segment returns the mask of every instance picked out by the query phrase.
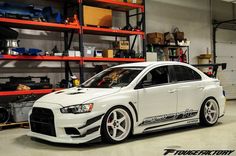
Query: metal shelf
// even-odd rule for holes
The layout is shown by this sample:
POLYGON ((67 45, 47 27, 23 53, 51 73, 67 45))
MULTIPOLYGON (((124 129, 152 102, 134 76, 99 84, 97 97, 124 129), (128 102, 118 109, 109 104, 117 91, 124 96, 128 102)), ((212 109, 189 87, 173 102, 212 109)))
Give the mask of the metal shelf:
POLYGON ((26 29, 40 30, 51 31, 57 31, 61 32, 73 30, 79 30, 80 28, 80 26, 79 25, 65 24, 50 23, 46 22, 42 22, 26 20, 15 19, 7 18, 2 18, 1 16, 0 20, 0 24, 5 26, 17 28, 26 29))
POLYGON ((83 26, 82 29, 83 29, 83 33, 86 34, 102 35, 113 36, 121 36, 126 37, 134 35, 144 35, 145 33, 141 31, 132 31, 122 30, 118 30, 106 28, 100 28, 88 26, 83 26))
POLYGON ((168 45, 154 44, 148 44, 153 46, 156 47, 160 47, 173 48, 179 48, 190 47, 187 45, 184 46, 180 45, 168 45))
MULTIPOLYGON (((135 35, 135 43, 137 35, 141 35, 143 40, 143 50, 142 50, 144 58, 146 57, 145 34, 145 1, 143 1, 143 5, 136 4, 132 3, 120 2, 112 0, 76 0, 74 5, 79 7, 77 13, 79 20, 75 17, 75 22, 68 24, 61 24, 45 22, 40 22, 36 21, 26 20, 7 18, 0 17, 0 25, 16 28, 24 29, 41 30, 49 31, 64 32, 64 50, 66 51, 70 48, 74 33, 79 33, 79 45, 82 57, 55 56, 18 56, 4 55, 0 55, 0 60, 37 61, 65 61, 65 77, 66 81, 69 81, 69 61, 80 61, 79 67, 80 69, 80 78, 82 83, 84 80, 84 69, 83 62, 141 62, 145 61, 145 59, 113 58, 84 58, 83 51, 84 51, 83 46, 84 42, 83 38, 83 34, 88 34, 110 36, 114 36, 125 37, 130 41, 130 36, 135 35), (86 26, 81 26, 80 23, 83 19, 83 5, 89 5, 103 8, 107 8, 112 9, 118 11, 124 11, 126 15, 126 23, 129 23, 129 18, 132 16, 129 16, 130 10, 136 10, 140 13, 136 14, 136 16, 142 15, 143 20, 142 27, 143 31, 135 31, 119 30, 115 30, 107 28, 101 28, 86 26), (71 35, 69 40, 69 32, 71 35)), ((68 4, 64 4, 64 16, 67 17, 68 4)))
POLYGON ((24 95, 28 95, 33 94, 38 95, 42 94, 46 94, 56 91, 61 90, 63 89, 42 89, 40 90, 36 90, 20 91, 0 91, 0 96, 11 96, 24 95))
POLYGON ((76 61, 93 62, 99 62, 97 61, 106 62, 142 62, 146 61, 144 59, 134 58, 105 58, 87 57, 83 57, 85 58, 80 57, 76 57, 60 56, 20 56, 4 55, 0 55, 0 60, 10 60, 27 61, 76 61))
POLYGON ((104 8, 110 9, 118 11, 127 11, 135 9, 142 9, 140 10, 144 11, 144 5, 134 4, 135 3, 120 2, 112 0, 83 0, 83 3, 86 5, 94 6, 104 8))
POLYGON ((82 59, 86 62, 144 62, 145 60, 146 59, 132 58, 103 58, 89 57, 85 57, 82 59))
POLYGON ((76 57, 60 56, 20 56, 4 55, 0 55, 0 60, 21 60, 36 61, 80 61, 83 59, 80 57, 76 57))

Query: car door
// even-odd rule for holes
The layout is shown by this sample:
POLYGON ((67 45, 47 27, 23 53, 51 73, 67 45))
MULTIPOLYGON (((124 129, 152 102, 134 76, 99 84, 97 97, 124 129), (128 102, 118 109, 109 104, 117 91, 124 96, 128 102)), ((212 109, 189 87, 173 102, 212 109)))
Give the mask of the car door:
POLYGON ((177 111, 180 115, 182 111, 183 112, 186 114, 185 117, 188 117, 188 114, 190 114, 190 117, 197 115, 197 111, 199 110, 199 107, 202 103, 204 96, 204 88, 202 80, 201 82, 201 77, 197 72, 190 68, 186 66, 178 65, 174 65, 174 67, 173 68, 176 76, 176 80, 178 84, 178 98, 177 111))
POLYGON ((177 99, 177 85, 172 83, 173 76, 170 72, 170 66, 163 66, 152 69, 148 72, 141 80, 136 88, 137 88, 138 96, 138 104, 140 120, 141 124, 156 124, 160 123, 164 121, 168 114, 176 113, 177 99))

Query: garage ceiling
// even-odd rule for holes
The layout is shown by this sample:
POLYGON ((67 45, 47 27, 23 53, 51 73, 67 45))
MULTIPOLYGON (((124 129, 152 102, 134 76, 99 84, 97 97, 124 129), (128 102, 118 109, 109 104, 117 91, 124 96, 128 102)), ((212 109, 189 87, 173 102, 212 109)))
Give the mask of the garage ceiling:
POLYGON ((236 0, 221 0, 227 2, 236 3, 236 0))

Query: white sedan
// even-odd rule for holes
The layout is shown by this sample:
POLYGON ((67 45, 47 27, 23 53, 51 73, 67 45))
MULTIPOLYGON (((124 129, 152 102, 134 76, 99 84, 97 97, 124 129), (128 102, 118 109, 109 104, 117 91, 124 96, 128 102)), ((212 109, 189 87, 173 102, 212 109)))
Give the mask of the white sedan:
POLYGON ((62 143, 71 143, 76 144, 96 141, 101 139, 110 143, 116 143, 124 141, 130 135, 143 133, 200 123, 205 126, 211 126, 217 123, 218 119, 224 115, 225 105, 225 99, 224 92, 220 84, 219 80, 210 78, 200 71, 191 65, 175 62, 145 62, 143 63, 124 64, 110 68, 94 76, 84 83, 78 88, 73 88, 55 92, 47 95, 36 101, 29 115, 29 120, 31 129, 29 136, 34 137, 53 142, 62 143))

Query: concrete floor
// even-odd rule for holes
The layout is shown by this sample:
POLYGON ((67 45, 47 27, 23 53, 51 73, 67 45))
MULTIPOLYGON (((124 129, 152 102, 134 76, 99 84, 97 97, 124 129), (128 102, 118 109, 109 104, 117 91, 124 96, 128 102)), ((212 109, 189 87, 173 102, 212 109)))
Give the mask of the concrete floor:
MULTIPOLYGON (((227 149, 232 150, 236 150, 236 101, 228 101, 226 114, 219 122, 216 126, 209 128, 204 128, 197 126, 185 128, 175 129, 174 130, 161 132, 143 135, 134 136, 129 139, 124 143, 116 145, 108 145, 103 143, 99 143, 87 145, 69 145, 53 144, 46 142, 35 141, 30 138, 26 136, 28 129, 21 129, 23 128, 16 129, 4 130, 0 132, 0 156, 70 156, 90 156, 94 155, 99 156, 145 156, 149 155, 158 156, 163 155, 165 148, 173 147, 178 149, 187 150, 193 149, 194 150, 202 149, 209 150, 225 150, 227 149)), ((235 151, 232 155, 236 155, 235 151)))

